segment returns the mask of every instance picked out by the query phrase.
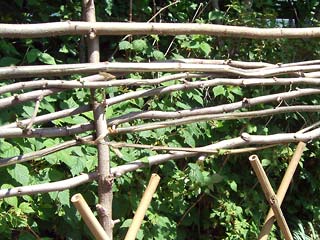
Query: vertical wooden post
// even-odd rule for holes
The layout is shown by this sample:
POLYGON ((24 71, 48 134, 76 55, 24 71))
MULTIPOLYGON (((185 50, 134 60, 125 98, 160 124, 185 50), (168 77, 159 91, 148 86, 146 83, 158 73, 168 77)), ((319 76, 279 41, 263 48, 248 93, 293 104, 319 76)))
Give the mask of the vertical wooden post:
MULTIPOLYGON (((110 166, 109 149, 105 140, 107 132, 107 126, 105 117, 106 107, 104 101, 105 95, 98 89, 93 89, 91 92, 91 103, 93 108, 95 128, 96 128, 96 141, 98 152, 98 186, 99 204, 97 208, 100 222, 110 239, 112 239, 112 230, 113 226, 112 215, 112 185, 113 179, 110 173, 110 166)), ((100 61, 99 44, 99 39, 96 35, 95 29, 91 29, 87 36, 88 56, 89 62, 96 63, 100 61)), ((83 0, 83 5, 85 20, 91 22, 96 22, 94 0, 83 0)))

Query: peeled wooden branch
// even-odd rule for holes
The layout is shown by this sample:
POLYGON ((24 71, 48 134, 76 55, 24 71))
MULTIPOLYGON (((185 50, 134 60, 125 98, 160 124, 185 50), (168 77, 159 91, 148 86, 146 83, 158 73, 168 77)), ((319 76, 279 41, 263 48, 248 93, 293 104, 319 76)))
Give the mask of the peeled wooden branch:
POLYGON ((13 38, 33 38, 57 36, 70 35, 88 35, 93 30, 98 35, 125 35, 129 34, 134 35, 149 35, 153 34, 160 35, 186 35, 195 34, 210 35, 224 37, 259 39, 290 38, 315 38, 320 37, 320 28, 315 27, 313 28, 258 28, 210 24, 190 23, 152 23, 130 22, 89 22, 67 21, 65 22, 59 22, 32 24, 0 24, 0 37, 13 38))
MULTIPOLYGON (((84 105, 77 108, 73 108, 59 111, 38 116, 34 118, 33 124, 37 124, 46 123, 50 121, 62 118, 79 114, 90 111, 92 106, 88 105, 84 105)), ((26 127, 29 122, 30 122, 31 118, 27 119, 8 124, 1 126, 0 127, 0 132, 1 130, 1 129, 10 128, 18 128, 16 127, 22 128, 22 129, 26 127)))
MULTIPOLYGON (((268 95, 272 97, 266 99, 261 97, 248 99, 246 97, 243 101, 234 103, 198 109, 180 110, 175 112, 153 111, 145 111, 128 113, 118 117, 112 118, 108 120, 108 125, 118 125, 125 122, 129 122, 138 119, 170 119, 194 116, 199 115, 224 113, 234 111, 246 107, 253 106, 257 104, 266 103, 272 101, 277 101, 283 99, 287 100, 296 97, 296 91, 286 93, 279 93, 279 95, 268 95)), ((81 106, 81 107, 58 111, 56 112, 47 114, 34 118, 34 124, 46 123, 53 120, 86 112, 92 108, 89 105, 81 106)), ((271 110, 263 110, 259 112, 235 113, 237 116, 254 117, 254 114, 261 114, 265 116, 272 113, 276 114, 295 111, 317 111, 318 107, 316 106, 307 106, 306 104, 305 108, 298 106, 282 107, 271 110)), ((30 119, 26 119, 6 125, 0 126, 0 130, 3 128, 13 128, 17 127, 22 128, 26 127, 30 119)), ((223 119, 232 119, 233 114, 226 114, 223 119)), ((216 116, 212 116, 212 119, 221 118, 221 114, 216 116)), ((166 88, 162 91, 159 91, 159 94, 166 93, 166 88)), ((135 97, 140 95, 138 94, 132 96, 135 97)), ((109 106, 113 103, 109 101, 109 106)), ((304 94, 305 95, 309 95, 309 92, 304 94)), ((301 93, 301 89, 297 91, 301 93)))
POLYGON ((172 80, 183 81, 187 85, 194 87, 198 86, 202 88, 205 87, 221 85, 240 86, 258 86, 291 85, 305 84, 312 85, 320 85, 320 80, 317 78, 308 78, 304 77, 294 78, 244 78, 237 79, 227 78, 217 78, 210 80, 188 82, 184 79, 198 77, 212 77, 208 74, 200 74, 182 73, 162 77, 157 79, 126 79, 92 82, 87 82, 72 80, 42 80, 14 83, 0 87, 0 94, 8 92, 15 92, 13 91, 32 89, 38 88, 42 89, 53 88, 65 89, 84 88, 103 88, 115 86, 143 86, 160 84, 161 83, 172 80))
MULTIPOLYGON (((170 93, 175 91, 193 89, 197 88, 200 86, 189 84, 179 84, 166 87, 162 87, 149 90, 139 90, 123 94, 106 100, 106 104, 113 105, 127 100, 140 98, 141 97, 146 97, 165 94, 170 93)), ((264 96, 254 98, 250 99, 251 98, 245 98, 240 102, 229 104, 228 106, 233 107, 237 106, 238 107, 244 107, 248 106, 254 102, 257 101, 265 102, 278 100, 279 101, 283 99, 293 98, 307 95, 312 94, 316 94, 320 93, 320 89, 316 88, 307 88, 305 89, 300 89, 293 91, 284 93, 272 94, 264 96)), ((226 108, 226 104, 223 105, 218 106, 222 109, 226 108)))
POLYGON ((25 186, 17 187, 9 189, 4 189, 0 190, 0 199, 12 196, 30 195, 34 194, 51 192, 56 191, 62 191, 68 189, 73 188, 88 182, 92 181, 97 178, 98 174, 95 172, 87 174, 84 174, 68 179, 50 183, 45 183, 34 185, 25 186))
MULTIPOLYGON (((150 149, 154 151, 180 151, 201 153, 216 154, 226 155, 233 154, 237 154, 247 152, 251 152, 261 150, 267 148, 273 147, 275 145, 268 145, 261 147, 254 147, 239 149, 223 149, 223 151, 217 150, 208 150, 201 148, 182 148, 172 147, 158 146, 138 144, 132 144, 121 142, 107 142, 108 145, 114 148, 118 148, 127 147, 137 148, 150 149)), ((2 167, 33 160, 40 158, 64 149, 83 144, 90 143, 93 141, 93 136, 87 136, 74 140, 70 140, 56 145, 52 147, 48 147, 40 150, 24 154, 18 156, 14 156, 0 159, 0 167, 2 167)))
MULTIPOLYGON (((255 111, 230 113, 214 114, 207 114, 203 115, 197 114, 198 110, 193 110, 194 112, 189 111, 193 116, 184 116, 178 112, 168 112, 171 113, 176 113, 178 119, 149 123, 127 127, 121 127, 107 131, 109 135, 121 134, 138 132, 181 125, 197 122, 216 120, 227 120, 247 118, 258 118, 277 114, 293 112, 320 112, 320 105, 313 106, 305 105, 300 106, 295 106, 281 107, 274 109, 261 110, 255 111)), ((24 137, 67 136, 85 132, 93 129, 93 123, 86 123, 88 124, 76 125, 71 127, 51 128, 42 128, 30 129, 28 132, 20 128, 0 128, 0 137, 12 138, 13 137, 24 137)), ((122 116, 118 118, 111 119, 107 122, 112 126, 115 126, 119 124, 131 121, 135 119, 161 119, 174 118, 173 115, 166 115, 167 112, 149 111, 151 112, 144 112, 125 118, 122 116)))
POLYGON ((2 109, 10 106, 10 107, 15 105, 18 104, 26 102, 26 101, 37 100, 39 96, 40 96, 44 97, 55 93, 60 91, 62 90, 54 89, 48 89, 44 90, 38 90, 30 92, 17 95, 13 95, 13 96, 1 99, 0 100, 0 109, 2 109))
POLYGON ((279 202, 272 188, 272 187, 262 166, 257 155, 252 155, 249 157, 250 163, 255 173, 256 174, 262 188, 266 198, 272 209, 275 215, 278 224, 286 240, 293 240, 293 238, 289 228, 281 210, 279 202))
POLYGON ((280 75, 300 72, 300 76, 304 76, 304 73, 308 73, 316 71, 320 71, 320 65, 305 65, 281 67, 281 65, 275 65, 274 67, 270 67, 254 69, 245 69, 233 67, 228 65, 210 64, 198 64, 175 62, 157 62, 143 63, 121 62, 102 62, 98 63, 76 64, 43 65, 27 66, 20 66, 0 67, 0 79, 21 78, 47 76, 60 76, 74 74, 82 74, 86 73, 89 74, 102 72, 115 73, 147 72, 200 72, 207 73, 226 74, 235 76, 255 78, 260 77, 271 77, 280 75))
MULTIPOLYGON (((311 131, 303 133, 304 129, 296 133, 279 134, 258 136, 260 135, 251 135, 244 133, 239 137, 221 141, 204 147, 198 148, 202 150, 210 150, 229 149, 247 145, 260 144, 279 144, 297 142, 302 141, 306 142, 320 138, 320 128, 317 128, 311 131)), ((97 178, 97 173, 91 173, 82 175, 66 180, 51 183, 41 184, 30 186, 25 186, 8 189, 4 189, 0 190, 0 199, 6 197, 23 195, 34 194, 45 192, 65 190, 93 180, 97 178)), ((146 159, 134 161, 123 165, 111 168, 111 172, 114 176, 119 177, 125 173, 134 171, 140 168, 148 167, 152 165, 157 165, 170 160, 174 160, 189 157, 198 156, 203 153, 195 152, 191 152, 177 151, 175 152, 151 156, 146 159)))
MULTIPOLYGON (((127 127, 122 127, 113 129, 111 134, 115 134, 139 132, 144 131, 163 128, 181 125, 199 122, 215 120, 227 120, 234 119, 251 118, 255 118, 268 116, 282 113, 295 112, 318 112, 320 109, 320 105, 316 106, 305 106, 301 105, 303 106, 282 107, 275 109, 271 109, 256 111, 234 113, 214 114, 198 115, 187 117, 183 117, 179 119, 163 121, 156 122, 127 127)), ((163 114, 162 117, 166 118, 163 114)))
POLYGON ((237 149, 227 149, 211 150, 205 149, 201 147, 190 148, 180 147, 172 147, 162 146, 152 145, 138 144, 134 144, 122 142, 110 142, 107 144, 114 148, 124 148, 122 147, 132 148, 149 149, 153 151, 181 151, 190 152, 203 153, 216 154, 223 155, 238 154, 248 152, 256 151, 268 148, 274 147, 276 145, 268 145, 260 147, 253 147, 237 149))
POLYGON ((108 240, 110 239, 96 218, 88 205, 81 194, 80 195, 79 193, 72 196, 71 201, 77 209, 79 212, 84 221, 95 238, 95 239, 102 240, 108 240))
MULTIPOLYGON (((116 126, 120 124, 132 121, 138 119, 153 119, 151 120, 160 119, 165 120, 179 118, 177 119, 185 118, 177 121, 173 121, 173 124, 177 123, 182 124, 185 120, 185 123, 198 121, 215 120, 227 120, 245 118, 256 118, 285 113, 296 112, 316 112, 320 111, 320 105, 300 105, 296 106, 277 107, 279 108, 261 110, 244 112, 216 113, 218 108, 212 107, 203 108, 199 109, 183 110, 174 112, 158 111, 149 111, 133 112, 116 117, 109 120, 109 125, 116 126), (206 114, 203 114, 203 110, 207 110, 206 114), (192 118, 190 117, 195 116, 192 118)), ((165 126, 170 122, 168 121, 164 122, 156 122, 143 125, 145 126, 150 125, 154 125, 154 126, 159 124, 165 126)))
POLYGON ((82 144, 84 142, 93 140, 93 136, 87 136, 77 140, 72 140, 61 143, 51 147, 47 147, 43 149, 34 152, 28 153, 22 155, 5 158, 0 159, 0 167, 11 165, 37 159, 64 149, 82 144))
POLYGON ((17 82, 10 84, 5 85, 0 87, 0 94, 22 90, 33 89, 38 89, 36 88, 42 89, 55 88, 55 86, 58 88, 75 88, 81 83, 89 84, 89 85, 93 83, 94 82, 105 81, 109 81, 111 80, 107 77, 101 74, 94 74, 96 75, 92 75, 85 77, 81 78, 78 80, 46 80, 44 79, 32 81, 17 82), (74 83, 77 84, 71 87, 69 83, 74 83), (68 85, 64 87, 64 84, 68 85))
MULTIPOLYGON (((294 91, 263 96, 250 99, 244 98, 242 101, 196 110, 196 115, 204 115, 210 113, 210 114, 228 112, 258 104, 270 102, 290 99, 298 97, 320 93, 320 89, 311 88, 309 89, 299 89, 294 91)), ((43 128, 31 129, 28 133, 20 128, 0 128, 0 137, 34 137, 57 136, 68 136, 88 131, 93 129, 93 125, 89 122, 84 124, 69 127, 53 128, 43 128)), ((215 119, 210 116, 196 116, 191 118, 161 122, 128 127, 118 128, 108 133, 114 134, 143 131, 161 127, 167 127, 171 124, 179 125, 189 123, 196 121, 202 117, 206 120, 215 119)), ((154 90, 144 90, 123 94, 106 100, 107 105, 112 105, 128 99, 147 96, 157 94, 155 93, 161 94, 176 90, 170 86, 154 90)), ((170 113, 166 112, 167 117, 174 118, 174 117, 178 118, 180 114, 184 114, 185 117, 192 115, 194 110, 182 110, 182 111, 170 113)), ((307 107, 302 111, 316 111, 317 107, 310 106, 309 110, 307 107)), ((252 115, 246 113, 242 113, 242 117, 253 117, 255 113, 252 115)), ((124 118, 119 117, 118 119, 114 119, 114 121, 121 119, 124 121, 124 118)), ((115 124, 115 122, 110 121, 109 124, 115 124)), ((264 111, 268 114, 263 115, 269 115, 267 110, 264 111)), ((137 117, 132 115, 128 117, 137 117)), ((274 110, 270 110, 269 114, 274 110)), ((282 112, 285 112, 289 109, 287 109, 282 112)))
POLYGON ((84 123, 86 124, 82 124, 64 127, 41 128, 35 128, 27 130, 19 128, 0 128, 0 137, 4 138, 25 137, 52 137, 65 136, 69 136, 81 133, 88 131, 93 130, 94 126, 90 123, 84 123))
MULTIPOLYGON (((275 66, 274 64, 262 62, 250 62, 238 61, 230 59, 225 60, 205 59, 185 58, 187 59, 178 59, 174 61, 185 63, 202 64, 212 64, 227 65, 238 68, 249 69, 262 68, 267 67, 271 67, 275 66)), ((319 63, 320 65, 320 62, 318 62, 319 63)), ((312 63, 315 64, 317 63, 312 63)))
POLYGON ((154 192, 155 192, 160 180, 160 177, 156 174, 152 174, 147 187, 144 193, 137 210, 135 213, 134 217, 131 224, 125 237, 125 240, 135 240, 139 229, 142 223, 143 219, 152 199, 154 192))
POLYGON ((14 92, 20 90, 32 89, 39 88, 43 89, 50 88, 61 88, 65 89, 82 88, 101 88, 115 86, 131 86, 154 85, 159 84, 167 81, 185 79, 197 77, 207 77, 211 75, 207 74, 203 74, 181 73, 160 77, 155 79, 128 79, 110 80, 104 79, 103 75, 98 75, 103 78, 101 79, 96 78, 96 81, 88 81, 89 78, 97 75, 93 75, 88 77, 82 78, 79 80, 43 80, 19 82, 2 86, 0 89, 0 94, 8 92, 14 92))

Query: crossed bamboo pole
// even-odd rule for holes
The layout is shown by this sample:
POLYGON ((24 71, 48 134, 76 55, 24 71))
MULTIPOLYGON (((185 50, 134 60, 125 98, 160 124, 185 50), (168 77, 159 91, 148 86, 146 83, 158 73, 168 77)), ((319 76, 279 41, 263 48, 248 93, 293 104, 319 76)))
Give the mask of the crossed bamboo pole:
POLYGON ((286 240, 290 240, 293 239, 292 235, 280 208, 295 171, 297 167, 306 145, 306 142, 299 142, 296 149, 294 154, 289 164, 285 174, 279 187, 276 196, 259 160, 258 156, 252 154, 249 158, 251 164, 256 174, 264 192, 267 199, 271 207, 266 217, 264 224, 258 237, 259 240, 267 240, 273 224, 276 219, 279 226, 286 240))
POLYGON ((259 181, 266 198, 271 207, 276 219, 281 231, 283 234, 286 240, 293 240, 292 234, 291 233, 284 216, 280 207, 280 205, 276 195, 273 190, 271 185, 257 155, 252 155, 249 157, 250 163, 259 181))
MULTIPOLYGON (((277 191, 277 195, 276 196, 278 200, 279 205, 280 207, 282 203, 291 181, 293 177, 295 171, 297 167, 306 145, 307 144, 303 142, 299 142, 296 149, 294 154, 289 164, 285 174, 279 187, 277 191)), ((270 209, 267 215, 263 226, 260 232, 258 239, 261 240, 267 240, 273 224, 275 220, 275 215, 272 209, 270 209)))

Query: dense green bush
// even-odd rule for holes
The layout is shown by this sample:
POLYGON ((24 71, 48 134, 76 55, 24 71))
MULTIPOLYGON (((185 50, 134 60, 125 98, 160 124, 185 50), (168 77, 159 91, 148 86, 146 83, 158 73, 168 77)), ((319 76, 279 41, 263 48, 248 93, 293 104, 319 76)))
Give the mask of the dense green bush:
MULTIPOLYGON (((122 223, 115 226, 114 233, 115 239, 123 238, 146 184, 152 172, 156 172, 163 178, 150 207, 138 239, 255 239, 264 220, 268 207, 261 190, 248 162, 249 153, 233 156, 209 156, 203 163, 192 159, 170 161, 161 166, 156 166, 125 175, 114 182, 114 219, 119 218, 122 223)), ((147 61, 184 58, 230 59, 248 61, 261 61, 274 63, 310 60, 319 58, 320 48, 318 39, 277 40, 261 40, 231 39, 200 35, 168 37, 168 36, 132 36, 123 40, 122 37, 101 37, 101 59, 113 61, 147 61)), ((34 239, 37 235, 43 239, 92 239, 69 200, 74 193, 81 192, 93 208, 97 201, 97 183, 90 183, 74 189, 46 194, 8 198, 0 201, 0 233, 3 239, 34 239)), ((182 0, 162 11, 154 20, 158 22, 192 22, 263 27, 318 26, 319 1, 298 1, 292 6, 283 6, 283 1, 254 1, 253 5, 232 1, 192 1, 182 0), (288 21, 282 18, 295 19, 295 21, 288 21), (292 16, 284 16, 289 12, 292 16)), ((292 113, 270 118, 260 118, 251 120, 213 121, 113 137, 113 140, 147 144, 177 146, 201 146, 223 139, 237 136, 244 131, 255 134, 269 134, 283 131, 292 132, 299 130, 303 124, 309 124, 319 119, 319 114, 309 114, 292 113)), ((283 205, 284 213, 297 239, 316 239, 320 233, 319 167, 319 141, 309 144, 283 205)), ((82 172, 93 172, 96 167, 96 149, 91 146, 77 146, 28 163, 1 168, 1 188, 55 181, 78 175, 82 172)), ((139 110, 164 110, 169 111, 216 105, 240 100, 244 97, 251 97, 289 90, 288 87, 268 87, 244 88, 225 86, 218 86, 213 88, 174 93, 155 98, 131 100, 108 108, 108 117, 139 110)), ((42 64, 79 63, 79 37, 61 37, 34 39, 0 39, 0 66, 42 64)), ((0 3, 0 22, 5 23, 33 23, 81 19, 81 1, 14 0, 0 3)), ((290 144, 261 151, 259 155, 274 187, 278 186, 289 160, 293 153, 295 145, 290 144)), ((39 115, 89 103, 89 90, 77 90, 63 92, 45 98, 41 102, 39 115)), ((0 157, 14 156, 52 146, 67 139, 31 139, 0 139, 0 157)), ((128 1, 104 0, 96 3, 98 21, 129 21, 128 1)), ((133 21, 146 21, 170 1, 135 1, 133 7, 133 21)), ((34 103, 26 103, 0 112, 0 124, 11 122, 30 117, 33 113, 34 103)), ((111 151, 112 165, 118 165, 155 154, 155 151, 124 148, 120 150, 124 156, 121 160, 111 151)), ((54 121, 47 126, 61 126, 82 123, 92 119, 92 114, 87 113, 54 121)), ((285 103, 319 104, 318 97, 306 97, 298 100, 292 100, 285 103)), ((106 89, 110 97, 132 90, 122 87, 106 89)), ((156 77, 163 73, 131 74, 131 78, 156 77)), ((279 232, 275 227, 272 235, 273 239, 279 239, 279 232)), ((0 82, 0 86, 9 82, 0 82)), ((170 82, 162 85, 174 84, 170 82)))

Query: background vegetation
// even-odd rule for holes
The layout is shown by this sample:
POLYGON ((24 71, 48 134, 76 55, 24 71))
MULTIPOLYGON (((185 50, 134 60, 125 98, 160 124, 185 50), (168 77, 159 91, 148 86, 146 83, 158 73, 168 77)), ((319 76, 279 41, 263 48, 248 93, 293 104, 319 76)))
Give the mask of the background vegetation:
MULTIPOLYGON (((261 190, 248 162, 248 155, 209 157, 201 164, 194 159, 181 160, 127 174, 116 180, 114 187, 114 219, 119 218, 122 222, 114 227, 114 238, 122 240, 151 173, 156 171, 162 178, 159 188, 145 219, 145 223, 139 233, 139 239, 255 239, 266 214, 268 207, 261 190)), ((199 35, 171 37, 155 36, 131 37, 101 37, 101 61, 147 61, 183 58, 231 59, 246 61, 259 61, 279 63, 319 59, 320 51, 319 40, 302 39, 296 40, 260 40, 230 39, 199 35)), ((68 199, 75 193, 81 192, 93 208, 97 201, 97 183, 92 183, 70 190, 33 196, 13 197, 0 201, 0 234, 2 239, 34 239, 38 236, 42 239, 93 239, 68 199)), ((297 27, 318 26, 320 9, 319 1, 278 1, 272 0, 250 1, 203 1, 181 0, 162 11, 151 21, 162 22, 192 22, 263 27, 297 27)), ((113 139, 136 143, 176 146, 202 146, 221 139, 237 136, 242 132, 260 134, 297 131, 305 124, 309 124, 319 119, 319 114, 304 114, 292 113, 270 118, 261 118, 252 120, 216 121, 118 136, 113 139)), ((283 204, 284 213, 297 239, 317 239, 320 233, 319 164, 319 140, 309 144, 283 204)), ((96 149, 90 145, 64 150, 30 163, 0 168, 1 188, 54 181, 92 171, 96 168, 96 149)), ((217 86, 213 88, 174 93, 156 98, 131 100, 108 108, 108 117, 142 109, 169 110, 208 106, 240 100, 246 96, 257 96, 278 91, 289 91, 288 87, 268 87, 246 88, 217 86)), ((79 63, 79 37, 65 37, 30 39, 0 39, 0 66, 42 64, 79 63)), ((34 23, 81 19, 81 1, 12 0, 0 2, 0 23, 34 23)), ((146 0, 134 1, 131 20, 129 16, 129 1, 103 0, 96 3, 98 21, 147 21, 171 1, 152 1, 146 0)), ((279 183, 296 145, 286 145, 258 152, 275 190, 279 183)), ((48 113, 89 102, 89 91, 80 89, 75 91, 65 91, 41 100, 40 114, 48 113)), ((0 139, 0 157, 12 156, 48 147, 65 140, 61 139, 0 139)), ((0 112, 0 124, 31 117, 35 103, 27 103, 0 112)), ((150 150, 136 150, 123 148, 123 160, 111 153, 113 165, 118 165, 156 153, 150 150)), ((51 122, 49 126, 60 126, 81 123, 93 118, 90 113, 51 122)), ((282 103, 319 104, 319 98, 306 97, 282 103)), ((121 87, 106 89, 110 96, 126 92, 131 89, 121 87)), ((271 238, 279 240, 279 232, 275 227, 271 238)), ((147 77, 157 77, 161 73, 153 73, 147 77)), ((141 78, 137 73, 130 77, 141 78)))

